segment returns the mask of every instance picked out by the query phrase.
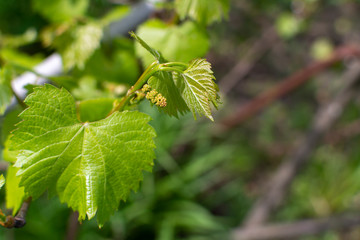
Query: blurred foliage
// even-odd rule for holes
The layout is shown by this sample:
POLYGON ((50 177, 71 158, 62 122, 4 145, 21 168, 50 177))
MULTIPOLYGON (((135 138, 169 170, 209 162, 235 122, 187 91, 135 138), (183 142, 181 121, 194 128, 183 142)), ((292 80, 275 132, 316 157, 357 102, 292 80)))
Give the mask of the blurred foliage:
MULTIPOLYGON (((146 174, 141 190, 132 194, 129 200, 119 206, 119 210, 102 229, 98 228, 95 220, 81 223, 78 232, 78 239, 156 239, 161 240, 184 239, 228 239, 230 230, 240 224, 245 218, 264 183, 289 152, 297 146, 298 141, 308 130, 317 108, 331 99, 341 86, 341 76, 351 59, 346 59, 315 78, 309 83, 267 108, 263 113, 225 135, 213 135, 214 126, 200 121, 195 123, 188 114, 174 118, 167 116, 145 102, 140 105, 141 110, 151 115, 153 119, 151 123, 157 131, 156 165, 153 174, 146 174)), ((176 14, 169 8, 161 9, 149 20, 136 30, 140 37, 162 52, 171 61, 186 61, 206 55, 213 65, 215 74, 220 81, 256 42, 268 28, 274 28, 278 36, 277 40, 252 68, 245 78, 226 95, 222 110, 215 118, 215 122, 234 110, 237 105, 251 99, 258 93, 278 83, 284 78, 315 60, 326 58, 338 46, 359 41, 359 20, 360 1, 356 0, 251 0, 236 0, 230 1, 212 0, 230 10, 228 19, 220 8, 203 9, 198 15, 192 13, 186 6, 176 14)), ((64 56, 65 73, 55 84, 68 88, 78 102, 79 118, 84 121, 93 121, 107 115, 112 106, 112 102, 122 96, 152 58, 127 37, 120 36, 109 42, 101 41, 104 29, 112 20, 124 18, 130 7, 114 4, 121 1, 89 0, 8 0, 0 2, 0 61, 2 72, 9 68, 14 71, 11 78, 22 73, 25 69, 33 67, 54 51, 60 52, 64 56)), ((359 120, 359 103, 357 99, 346 108, 341 119, 313 155, 308 166, 295 180, 286 204, 274 214, 271 221, 285 221, 328 216, 347 211, 359 211, 360 167, 359 137, 356 133, 343 136, 336 132, 359 120)), ((21 229, 0 229, 0 239, 64 239, 67 232, 71 211, 57 199, 44 196, 31 204, 28 214, 26 227, 21 229)), ((9 108, 5 116, 0 114, 0 159, 14 162, 14 154, 6 150, 6 138, 18 120, 19 108, 9 108)), ((0 113, 4 112, 11 98, 10 79, 0 74, 0 113)), ((329 232, 320 236, 303 238, 309 240, 342 240, 342 233, 329 232)), ((19 206, 15 198, 12 203, 3 201, 6 187, 14 190, 9 181, 0 193, 2 208, 19 206)), ((15 176, 10 167, 6 177, 15 176)), ((171 1, 169 6, 174 6, 182 1, 171 1)))

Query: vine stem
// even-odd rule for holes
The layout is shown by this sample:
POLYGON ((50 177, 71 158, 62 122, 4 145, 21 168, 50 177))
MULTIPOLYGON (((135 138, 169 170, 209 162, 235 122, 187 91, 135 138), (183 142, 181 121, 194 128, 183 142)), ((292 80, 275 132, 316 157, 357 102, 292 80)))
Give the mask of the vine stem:
POLYGON ((32 199, 33 198, 29 197, 23 203, 20 209, 15 217, 10 215, 9 216, 3 216, 1 225, 6 228, 21 228, 25 226, 26 222, 26 215, 32 199), (6 221, 3 221, 3 217, 5 217, 5 220, 6 221))
POLYGON ((128 90, 126 95, 123 97, 121 101, 116 104, 108 115, 109 116, 115 112, 124 110, 124 108, 128 103, 136 91, 140 89, 155 72, 159 70, 159 63, 156 61, 149 65, 148 67, 143 73, 134 85, 128 90))

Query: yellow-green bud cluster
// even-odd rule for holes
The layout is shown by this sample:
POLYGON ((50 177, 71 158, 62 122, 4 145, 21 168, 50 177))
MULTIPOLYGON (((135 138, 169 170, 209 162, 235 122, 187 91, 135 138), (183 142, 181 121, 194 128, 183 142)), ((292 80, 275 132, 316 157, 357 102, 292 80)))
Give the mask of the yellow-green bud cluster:
POLYGON ((165 107, 167 105, 166 98, 164 97, 159 93, 160 94, 156 95, 155 99, 151 100, 153 103, 160 107, 165 107))
POLYGON ((148 100, 152 101, 158 93, 154 88, 153 90, 152 90, 149 92, 147 92, 146 97, 148 100))
POLYGON ((141 91, 145 93, 145 92, 149 92, 151 89, 150 85, 146 84, 145 85, 144 84, 141 90, 141 91))
MULTIPOLYGON (((166 98, 162 96, 162 94, 157 92, 155 89, 154 89, 146 93, 146 98, 154 104, 160 107, 165 107, 167 104, 166 98)), ((145 88, 145 85, 144 86, 145 88)))

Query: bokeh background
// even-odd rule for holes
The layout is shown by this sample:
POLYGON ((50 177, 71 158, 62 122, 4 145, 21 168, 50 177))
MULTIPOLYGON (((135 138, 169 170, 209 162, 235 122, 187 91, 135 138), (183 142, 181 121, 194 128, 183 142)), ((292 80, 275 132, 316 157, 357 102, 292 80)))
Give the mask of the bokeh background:
MULTIPOLYGON (((214 115, 215 123, 205 119, 194 120, 190 114, 176 118, 167 116, 145 102, 140 105, 141 110, 151 115, 153 119, 151 123, 158 133, 154 173, 144 173, 144 180, 139 191, 131 195, 127 202, 120 204, 119 209, 102 229, 98 229, 95 218, 77 225, 76 215, 55 197, 50 198, 46 195, 31 203, 27 218, 27 226, 21 229, 0 229, 0 239, 98 239, 165 240, 180 239, 195 240, 228 239, 235 228, 242 227, 257 200, 267 191, 267 186, 281 164, 299 148, 309 132, 318 110, 332 101, 345 85, 344 76, 357 61, 360 32, 360 1, 354 0, 231 0, 228 14, 206 26, 181 19, 174 10, 172 1, 148 1, 155 6, 146 22, 133 29, 154 47, 159 48, 172 59, 187 61, 194 57, 206 57, 213 67, 223 103, 214 115), (262 93, 277 87, 297 72, 308 72, 310 66, 325 62, 336 56, 334 60, 305 81, 279 95, 271 102, 245 118, 239 117, 243 107, 262 93), (350 49, 348 53, 335 55, 339 49, 350 49)), ((57 85, 66 86, 78 101, 120 96, 137 79, 148 60, 127 34, 103 41, 95 52, 79 56, 70 54, 83 46, 72 42, 83 33, 77 29, 89 19, 106 24, 122 18, 141 1, 103 0, 0 0, 0 63, 13 62, 18 75, 36 66, 52 53, 59 52, 66 57, 65 74, 51 80, 57 85), (66 30, 72 34, 62 35, 66 30)), ((316 143, 303 167, 296 172, 282 203, 272 211, 265 224, 295 222, 305 219, 324 219, 349 213, 360 213, 360 119, 360 96, 355 94, 343 107, 343 112, 316 143)), ((320 240, 360 239, 360 219, 357 224, 351 224, 349 229, 329 227, 315 235, 289 239, 320 240)), ((4 128, 11 129, 21 108, 14 106, 1 119, 4 128)), ((90 35, 83 29, 91 41, 99 37, 95 29, 90 35)), ((7 130, 3 130, 2 145, 5 141, 7 130)), ((3 210, 5 193, 2 189, 1 194, 3 210)), ((5 172, 6 163, 1 166, 5 172)))

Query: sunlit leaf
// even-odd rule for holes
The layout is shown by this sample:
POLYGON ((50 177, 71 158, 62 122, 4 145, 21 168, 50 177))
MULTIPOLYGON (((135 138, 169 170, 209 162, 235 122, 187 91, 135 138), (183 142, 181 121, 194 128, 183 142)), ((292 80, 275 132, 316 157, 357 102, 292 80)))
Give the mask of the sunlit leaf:
POLYGON ((82 123, 77 119, 74 98, 64 89, 58 89, 50 85, 45 85, 44 87, 36 88, 33 94, 29 95, 24 102, 30 107, 19 115, 23 120, 15 131, 11 139, 13 148, 20 151, 15 166, 20 168, 18 174, 21 178, 20 185, 25 187, 25 194, 36 198, 43 194, 48 188, 50 192, 56 191, 62 202, 66 202, 70 207, 79 212, 79 219, 84 220, 87 216, 90 220, 97 213, 98 224, 102 226, 105 222, 118 207, 120 200, 126 200, 131 190, 137 190, 142 177, 142 170, 151 171, 153 163, 154 154, 153 150, 154 146, 153 138, 155 133, 152 127, 146 123, 151 119, 148 115, 137 112, 117 112, 100 121, 82 123))

